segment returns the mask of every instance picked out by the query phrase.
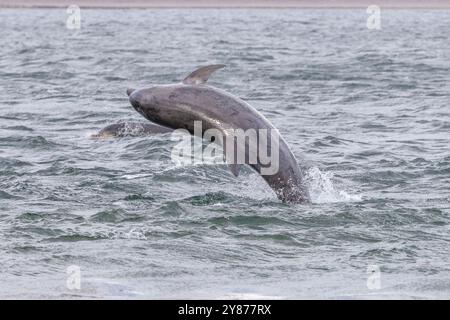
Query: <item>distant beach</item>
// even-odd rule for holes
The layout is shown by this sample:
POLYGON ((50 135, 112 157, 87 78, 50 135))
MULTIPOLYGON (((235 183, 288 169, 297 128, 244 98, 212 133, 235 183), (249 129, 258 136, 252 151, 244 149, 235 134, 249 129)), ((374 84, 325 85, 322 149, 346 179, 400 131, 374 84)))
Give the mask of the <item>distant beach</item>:
POLYGON ((0 7, 65 7, 74 4, 81 7, 96 8, 181 8, 225 8, 229 7, 234 8, 245 7, 252 8, 288 8, 292 7, 305 8, 326 8, 330 7, 337 8, 365 7, 375 4, 381 7, 396 8, 450 8, 450 1, 446 0, 432 0, 428 1, 410 0, 345 0, 341 1, 325 0, 257 0, 227 0, 223 1, 215 0, 188 0, 184 1, 180 0, 133 0, 129 1, 109 0, 104 1, 100 0, 0 0, 0 7))

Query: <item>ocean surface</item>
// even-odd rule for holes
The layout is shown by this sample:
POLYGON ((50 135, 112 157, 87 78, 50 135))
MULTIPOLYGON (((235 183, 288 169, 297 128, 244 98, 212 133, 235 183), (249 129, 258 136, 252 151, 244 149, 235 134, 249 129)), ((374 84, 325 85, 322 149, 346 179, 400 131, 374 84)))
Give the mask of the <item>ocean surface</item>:
POLYGON ((0 298, 124 299, 195 298, 310 298, 341 299, 398 298, 407 299, 450 298, 450 10, 381 10, 381 31, 366 28, 367 10, 293 10, 203 9, 93 10, 81 9, 81 29, 73 30, 66 28, 66 9, 0 9, 0 298), (214 74, 208 82, 246 100, 279 128, 306 173, 313 204, 309 205, 283 205, 261 178, 248 167, 236 179, 224 165, 179 165, 170 159, 174 142, 170 134, 92 140, 91 135, 105 126, 120 121, 147 121, 129 106, 126 88, 178 82, 199 66, 221 62, 228 66, 214 74))

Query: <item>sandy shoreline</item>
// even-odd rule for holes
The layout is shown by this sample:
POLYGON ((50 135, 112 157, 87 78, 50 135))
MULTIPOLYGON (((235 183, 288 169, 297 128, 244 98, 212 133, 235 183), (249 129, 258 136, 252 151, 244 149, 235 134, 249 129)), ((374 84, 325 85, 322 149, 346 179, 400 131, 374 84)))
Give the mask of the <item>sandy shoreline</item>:
POLYGON ((37 8, 66 7, 73 4, 87 8, 294 8, 365 8, 373 4, 387 8, 450 8, 450 0, 432 0, 428 1, 410 0, 332 0, 237 0, 228 0, 224 1, 214 0, 188 0, 184 1, 180 0, 132 0, 128 1, 110 0, 103 1, 99 0, 4 0, 0 0, 0 7, 7 8, 37 8))

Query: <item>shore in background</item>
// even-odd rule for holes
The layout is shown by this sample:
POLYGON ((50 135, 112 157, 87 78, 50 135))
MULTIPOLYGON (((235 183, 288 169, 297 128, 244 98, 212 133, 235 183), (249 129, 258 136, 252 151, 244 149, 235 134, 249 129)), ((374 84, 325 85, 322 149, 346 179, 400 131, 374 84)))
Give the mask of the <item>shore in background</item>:
POLYGON ((337 8, 366 7, 375 4, 381 7, 396 8, 450 8, 450 0, 431 0, 427 1, 413 0, 344 0, 340 1, 332 0, 234 0, 185 0, 132 0, 128 1, 110 0, 5 0, 0 0, 0 7, 66 7, 74 4, 81 7, 100 8, 179 8, 188 7, 197 8, 222 8, 231 7, 237 8, 241 7, 258 8, 288 8, 292 7, 305 8, 337 8))

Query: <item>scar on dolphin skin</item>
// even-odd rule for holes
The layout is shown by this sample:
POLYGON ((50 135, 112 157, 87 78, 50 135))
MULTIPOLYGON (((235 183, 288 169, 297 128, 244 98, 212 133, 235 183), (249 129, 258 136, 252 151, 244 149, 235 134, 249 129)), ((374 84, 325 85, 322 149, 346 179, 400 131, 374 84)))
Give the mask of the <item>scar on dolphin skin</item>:
POLYGON ((244 163, 251 166, 255 171, 259 173, 272 189, 280 200, 289 203, 310 203, 310 197, 302 171, 289 147, 278 131, 266 118, 250 105, 241 99, 225 91, 206 84, 211 74, 215 71, 224 67, 221 63, 199 68, 187 76, 181 83, 173 84, 157 85, 147 88, 127 90, 130 102, 134 109, 152 123, 174 130, 183 129, 192 135, 198 135, 202 136, 209 130, 213 129, 219 131, 224 138, 222 142, 225 158, 230 167, 232 173, 237 177, 242 164, 235 159, 236 150, 245 152, 244 163), (248 148, 250 143, 245 142, 245 147, 240 146, 229 132, 236 132, 237 130, 246 131, 250 130, 265 131, 277 137, 277 144, 267 143, 259 139, 257 148, 248 148), (268 155, 275 152, 278 156, 276 171, 266 170, 267 164, 262 154, 268 155), (194 124, 201 121, 201 132, 196 132, 194 124), (226 141, 233 140, 234 148, 227 147, 226 141), (256 158, 255 162, 248 161, 248 159, 256 158))

